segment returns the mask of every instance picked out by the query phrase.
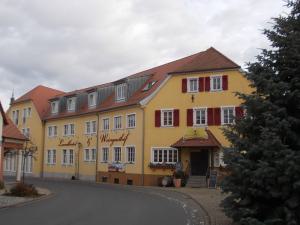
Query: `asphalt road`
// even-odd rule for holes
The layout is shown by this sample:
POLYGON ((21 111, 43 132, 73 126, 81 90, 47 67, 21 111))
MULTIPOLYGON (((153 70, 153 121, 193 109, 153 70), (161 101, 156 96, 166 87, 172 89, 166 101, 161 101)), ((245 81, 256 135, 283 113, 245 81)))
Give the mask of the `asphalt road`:
POLYGON ((49 198, 16 207, 0 209, 0 225, 95 225, 159 225, 185 225, 200 224, 204 225, 204 218, 200 208, 192 200, 181 194, 171 191, 167 191, 159 189, 116 185, 100 184, 76 181, 61 181, 34 179, 28 180, 28 182, 47 189, 55 194, 49 198))

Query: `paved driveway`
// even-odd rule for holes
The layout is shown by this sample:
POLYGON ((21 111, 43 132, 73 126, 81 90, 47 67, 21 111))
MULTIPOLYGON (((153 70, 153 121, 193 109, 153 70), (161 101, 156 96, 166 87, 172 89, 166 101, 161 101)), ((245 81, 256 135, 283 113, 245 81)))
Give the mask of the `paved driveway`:
POLYGON ((155 224, 162 225, 182 225, 203 224, 204 218, 200 208, 192 200, 181 194, 171 191, 166 191, 154 188, 148 188, 90 183, 77 181, 60 181, 33 179, 28 181, 40 187, 48 188, 55 194, 50 198, 39 201, 22 206, 4 209, 0 209, 0 220, 3 225, 89 225, 97 224, 98 225, 151 225, 155 224))

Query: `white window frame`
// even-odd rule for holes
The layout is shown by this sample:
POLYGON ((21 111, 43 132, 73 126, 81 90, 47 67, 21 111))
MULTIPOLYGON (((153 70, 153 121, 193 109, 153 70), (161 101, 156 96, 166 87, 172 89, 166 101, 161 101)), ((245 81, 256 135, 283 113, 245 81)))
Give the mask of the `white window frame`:
POLYGON ((69 124, 64 124, 63 127, 63 136, 67 137, 68 136, 75 136, 75 124, 73 123, 67 123, 69 124), (67 129, 68 133, 66 135, 65 130, 65 126, 69 127, 67 129), (73 129, 74 133, 72 135, 72 129, 71 128, 73 124, 73 129))
POLYGON ((113 149, 113 162, 122 162, 122 147, 120 146, 114 146, 113 149), (120 150, 120 160, 116 160, 116 149, 119 148, 120 150))
POLYGON ((102 118, 102 131, 109 131, 110 127, 110 118, 108 117, 104 117, 106 118, 102 118), (108 127, 104 126, 106 125, 104 121, 108 121, 108 125, 107 123, 108 127))
POLYGON ((51 113, 53 114, 57 114, 58 112, 58 101, 52 101, 51 104, 51 113))
MULTIPOLYGON (((174 109, 161 109, 161 127, 173 127, 174 125, 174 109), (172 123, 171 125, 167 124, 164 124, 164 112, 172 112, 172 123)), ((168 118, 167 119, 168 121, 168 118)))
POLYGON ((93 108, 96 107, 97 99, 97 92, 90 92, 92 93, 88 93, 88 106, 89 108, 93 108), (90 96, 93 96, 93 100, 91 103, 90 99, 90 96))
POLYGON ((55 165, 56 163, 56 149, 48 149, 47 152, 47 165, 55 165))
POLYGON ((85 135, 92 135, 96 134, 97 130, 97 124, 96 120, 93 120, 89 121, 85 121, 85 135), (93 124, 94 122, 95 126, 94 128, 93 124), (88 129, 88 125, 89 127, 89 132, 88 129))
POLYGON ((126 117, 126 128, 135 128, 136 126, 136 113, 129 113, 131 114, 127 114, 126 117), (134 116, 134 126, 130 126, 129 122, 130 122, 129 118, 130 116, 134 116))
POLYGON ((179 160, 178 149, 169 147, 152 147, 151 150, 151 163, 156 164, 161 164, 165 163, 170 164, 176 164, 179 160), (154 161, 154 151, 158 151, 158 160, 159 158, 159 152, 161 152, 162 160, 160 160, 154 161), (170 162, 169 157, 169 151, 172 151, 172 159, 170 162), (167 151, 167 160, 164 159, 164 155, 165 157, 164 151, 167 151), (176 152, 176 161, 174 161, 174 152, 176 152))
POLYGON ((70 112, 74 112, 76 108, 76 97, 70 97, 68 98, 67 99, 67 111, 70 112), (71 99, 71 103, 69 102, 71 99))
POLYGON ((126 151, 126 162, 130 164, 134 164, 135 163, 136 155, 136 150, 135 146, 131 145, 132 146, 127 146, 125 147, 126 151), (129 150, 132 149, 133 149, 133 155, 132 152, 130 156, 129 154, 129 150), (133 161, 132 159, 130 160, 131 157, 133 157, 133 161))
POLYGON ((30 128, 22 128, 22 133, 25 137, 29 138, 30 136, 30 128))
POLYGON ((121 130, 122 128, 122 115, 118 115, 113 117, 114 118, 113 121, 113 129, 116 130, 121 130), (121 126, 117 128, 116 125, 116 118, 120 118, 120 124, 121 126))
POLYGON ((192 93, 198 92, 199 90, 199 78, 197 77, 191 77, 187 78, 187 92, 192 93), (197 86, 196 90, 191 90, 191 88, 190 84, 191 80, 196 80, 196 88, 197 86))
POLYGON ((74 149, 66 149, 62 149, 61 154, 61 165, 66 166, 73 166, 74 164, 74 149), (64 162, 64 150, 66 151, 66 162, 64 162), (71 151, 72 153, 72 157, 71 156, 71 151), (71 161, 71 157, 72 159, 72 163, 71 161))
POLYGON ((84 151, 84 161, 87 162, 95 162, 96 160, 96 148, 85 148, 84 151))
POLYGON ((125 83, 120 84, 116 85, 115 90, 116 96, 116 100, 117 102, 121 102, 126 100, 126 88, 127 84, 125 83))
POLYGON ((197 107, 193 108, 193 126, 207 126, 207 118, 208 120, 207 111, 207 107, 197 107), (198 110, 205 110, 205 122, 203 125, 202 123, 200 124, 195 123, 197 122, 196 113, 197 109, 198 110))
POLYGON ((210 77, 210 91, 221 91, 223 90, 222 86, 223 88, 222 84, 223 86, 222 81, 223 83, 222 79, 222 75, 213 75, 211 76, 210 77), (215 88, 214 87, 214 80, 217 78, 221 79, 220 80, 220 87, 219 89, 215 88))
POLYGON ((48 134, 48 137, 52 138, 53 137, 57 137, 58 133, 58 129, 56 125, 52 125, 48 126, 48 132, 47 130, 48 134), (51 128, 51 133, 50 131, 51 128), (56 134, 55 132, 56 130, 56 134))
POLYGON ((109 149, 111 149, 107 146, 103 147, 102 146, 101 153, 101 163, 105 163, 109 162, 109 149), (105 154, 107 159, 105 161, 104 156, 105 154), (106 154, 105 152, 106 150, 106 154))
POLYGON ((235 116, 235 106, 221 106, 221 125, 225 125, 234 124, 235 122, 234 117, 235 119, 236 114, 235 116), (224 118, 225 120, 224 115, 224 110, 225 110, 228 109, 232 109, 233 111, 233 122, 231 123, 225 123, 224 118))

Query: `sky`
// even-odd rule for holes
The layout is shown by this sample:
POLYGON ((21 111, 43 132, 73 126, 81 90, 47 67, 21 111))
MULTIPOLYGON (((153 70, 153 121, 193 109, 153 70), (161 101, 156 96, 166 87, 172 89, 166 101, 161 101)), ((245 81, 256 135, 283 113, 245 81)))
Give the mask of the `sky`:
POLYGON ((271 18, 285 13, 289 10, 284 7, 285 2, 280 0, 136 0, 63 0, 0 0, 0 100, 5 109, 9 107, 9 102, 13 89, 16 98, 38 85, 43 85, 65 91, 70 91, 116 80, 134 73, 205 50, 212 46, 233 60, 244 68, 246 62, 253 62, 262 48, 268 48, 270 43, 262 33, 262 29, 272 27, 271 18))

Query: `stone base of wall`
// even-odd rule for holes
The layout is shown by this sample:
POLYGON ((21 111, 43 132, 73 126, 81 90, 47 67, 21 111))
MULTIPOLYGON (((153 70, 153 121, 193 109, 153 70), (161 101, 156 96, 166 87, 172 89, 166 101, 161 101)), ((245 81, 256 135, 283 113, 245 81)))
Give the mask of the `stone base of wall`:
POLYGON ((141 185, 148 186, 157 186, 161 185, 161 181, 164 176, 165 175, 144 175, 144 185, 143 182, 143 178, 141 174, 131 174, 120 172, 98 172, 97 177, 97 182, 110 183, 116 183, 124 185, 134 185, 143 186, 141 185))

